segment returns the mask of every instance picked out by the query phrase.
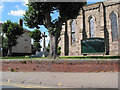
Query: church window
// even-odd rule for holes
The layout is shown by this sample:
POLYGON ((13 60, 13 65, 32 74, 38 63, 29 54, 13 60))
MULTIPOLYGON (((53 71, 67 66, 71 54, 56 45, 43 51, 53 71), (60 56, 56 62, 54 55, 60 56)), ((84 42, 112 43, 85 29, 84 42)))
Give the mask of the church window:
POLYGON ((89 22, 90 26, 90 35, 91 39, 93 37, 95 37, 94 24, 94 19, 92 17, 89 22))
POLYGON ((113 11, 110 15, 111 23, 112 36, 112 41, 116 41, 118 39, 118 35, 117 24, 117 17, 115 13, 113 11))
POLYGON ((71 23, 71 32, 72 44, 75 44, 75 21, 74 19, 71 23))

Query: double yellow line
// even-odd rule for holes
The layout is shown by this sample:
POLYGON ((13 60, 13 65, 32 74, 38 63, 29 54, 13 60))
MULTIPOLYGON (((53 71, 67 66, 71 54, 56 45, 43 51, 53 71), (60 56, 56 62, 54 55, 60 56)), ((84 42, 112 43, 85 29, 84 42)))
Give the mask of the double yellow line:
POLYGON ((39 86, 27 85, 16 84, 12 83, 0 82, 0 85, 10 86, 23 88, 51 88, 49 87, 45 87, 39 86))

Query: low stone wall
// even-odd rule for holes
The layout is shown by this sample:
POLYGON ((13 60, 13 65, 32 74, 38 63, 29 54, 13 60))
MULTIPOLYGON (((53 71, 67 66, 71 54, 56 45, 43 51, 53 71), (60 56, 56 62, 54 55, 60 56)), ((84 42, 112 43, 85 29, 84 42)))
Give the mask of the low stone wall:
POLYGON ((94 60, 95 61, 88 60, 90 61, 84 60, 79 60, 73 61, 75 60, 68 61, 66 60, 62 61, 62 60, 57 61, 51 60, 53 61, 47 61, 31 60, 33 61, 29 60, 25 60, 21 61, 20 60, 12 61, 8 60, 10 61, 3 60, 2 63, 2 71, 8 71, 23 72, 118 72, 120 64, 120 62, 116 61, 112 60, 114 61, 110 61, 106 60, 102 61, 94 60))

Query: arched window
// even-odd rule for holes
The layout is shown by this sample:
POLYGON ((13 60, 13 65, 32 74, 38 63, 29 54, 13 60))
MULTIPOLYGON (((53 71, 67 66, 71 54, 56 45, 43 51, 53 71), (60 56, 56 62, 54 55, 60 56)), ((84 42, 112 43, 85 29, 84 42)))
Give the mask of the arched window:
POLYGON ((76 40, 75 42, 75 21, 74 19, 71 23, 71 32, 72 44, 75 44, 76 40))
POLYGON ((94 24, 94 20, 92 16, 89 21, 89 23, 90 27, 89 25, 90 31, 90 35, 91 39, 93 37, 95 37, 94 24))
POLYGON ((110 15, 111 23, 112 36, 112 41, 116 41, 118 39, 118 35, 117 22, 117 17, 115 13, 113 11, 110 15))

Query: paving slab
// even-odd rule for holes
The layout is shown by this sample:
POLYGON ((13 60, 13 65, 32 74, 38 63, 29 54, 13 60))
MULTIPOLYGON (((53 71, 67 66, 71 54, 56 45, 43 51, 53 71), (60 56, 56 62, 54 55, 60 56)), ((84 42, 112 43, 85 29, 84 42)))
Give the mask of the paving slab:
POLYGON ((56 72, 2 72, 2 81, 7 81, 9 80, 11 82, 28 83, 34 84, 49 85, 54 86, 59 85, 72 88, 118 88, 118 72, 108 72, 104 73, 106 72, 94 73, 72 73, 56 72))

